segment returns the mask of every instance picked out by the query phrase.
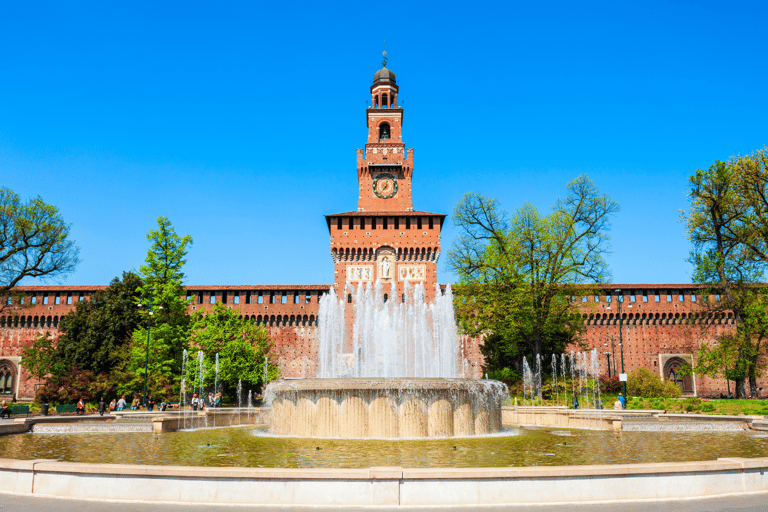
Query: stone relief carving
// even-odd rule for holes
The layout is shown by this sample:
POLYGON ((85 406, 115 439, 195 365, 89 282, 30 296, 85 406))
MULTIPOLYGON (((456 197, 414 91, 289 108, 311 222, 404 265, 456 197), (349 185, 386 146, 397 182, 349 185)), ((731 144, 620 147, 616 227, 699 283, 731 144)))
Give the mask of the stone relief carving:
POLYGON ((377 277, 383 282, 391 282, 394 277, 395 267, 394 269, 395 255, 394 249, 390 247, 383 247, 378 250, 376 258, 378 263, 377 273, 378 273, 377 277))
POLYGON ((426 280, 426 265, 422 264, 401 264, 398 268, 398 279, 401 281, 422 281, 426 280))
POLYGON ((373 280, 373 276, 374 272, 373 265, 347 265, 347 282, 369 282, 373 280))

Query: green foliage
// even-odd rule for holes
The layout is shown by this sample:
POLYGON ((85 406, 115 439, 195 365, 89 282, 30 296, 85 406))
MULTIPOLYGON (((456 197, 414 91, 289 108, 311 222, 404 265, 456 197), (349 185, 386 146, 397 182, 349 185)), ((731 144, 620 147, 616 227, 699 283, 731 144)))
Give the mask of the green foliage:
POLYGON ((108 374, 94 375, 91 371, 73 367, 60 376, 54 376, 47 381, 44 386, 40 387, 37 391, 35 400, 39 403, 73 403, 82 398, 85 401, 97 400, 101 397, 115 396, 115 383, 108 374))
POLYGON ((272 343, 268 333, 264 327, 243 319, 238 308, 230 309, 222 304, 217 304, 211 312, 200 311, 194 315, 191 336, 192 343, 201 349, 205 354, 207 371, 206 382, 214 382, 215 354, 219 353, 219 366, 218 379, 227 389, 235 390, 240 379, 247 388, 259 388, 280 375, 280 368, 271 358, 272 343), (264 359, 268 358, 266 382, 264 372, 264 359))
POLYGON ((570 298, 586 293, 585 289, 573 285, 609 281, 609 274, 603 256, 608 249, 609 217, 620 208, 609 197, 601 193, 588 177, 582 176, 568 184, 566 198, 557 201, 550 215, 542 215, 530 204, 523 205, 510 220, 496 200, 470 193, 454 208, 453 221, 463 234, 454 241, 449 257, 450 268, 460 279, 455 288, 455 308, 463 331, 475 335, 482 334, 488 336, 489 345, 486 350, 488 372, 510 366, 523 355, 561 353, 566 345, 577 340, 584 328, 580 306, 570 298))
POLYGON ((627 384, 627 393, 631 396, 636 396, 646 398, 668 397, 673 398, 682 396, 682 389, 674 383, 667 381, 663 381, 658 375, 643 367, 639 367, 629 374, 627 384))
POLYGON ((508 385, 512 383, 517 382, 522 380, 522 376, 516 371, 506 367, 503 368, 489 371, 488 376, 489 379, 503 382, 508 385))
MULTIPOLYGON (((70 226, 65 223, 56 207, 45 203, 39 196, 24 204, 10 188, 0 187, 0 297, 8 295, 9 291, 24 278, 49 277, 61 276, 73 271, 79 262, 78 255, 79 250, 70 238, 70 226)), ((3 300, 0 304, 0 310, 7 305, 3 300)))
POLYGON ((182 282, 185 276, 182 271, 182 267, 186 262, 187 246, 193 243, 192 237, 188 235, 181 237, 177 235, 169 219, 165 215, 157 218, 158 230, 152 230, 146 235, 151 244, 151 248, 147 251, 146 264, 140 267, 140 274, 146 285, 146 289, 154 289, 165 285, 173 281, 182 282))
POLYGON ((30 375, 40 380, 44 379, 48 375, 58 376, 64 373, 66 367, 59 358, 57 353, 56 342, 52 337, 50 332, 46 332, 37 335, 30 346, 22 348, 22 356, 20 362, 21 366, 25 368, 30 375))
POLYGON ((115 278, 106 289, 95 292, 89 300, 78 303, 75 310, 62 318, 59 328, 64 334, 56 341, 61 362, 68 368, 76 366, 84 370, 89 370, 97 374, 110 372, 125 356, 121 357, 130 341, 133 333, 139 326, 142 320, 142 313, 136 305, 139 295, 139 288, 143 283, 134 273, 125 272, 121 279, 115 278))
POLYGON ((621 382, 617 376, 613 376, 609 377, 607 375, 603 375, 599 377, 601 392, 614 393, 618 393, 622 388, 621 382))

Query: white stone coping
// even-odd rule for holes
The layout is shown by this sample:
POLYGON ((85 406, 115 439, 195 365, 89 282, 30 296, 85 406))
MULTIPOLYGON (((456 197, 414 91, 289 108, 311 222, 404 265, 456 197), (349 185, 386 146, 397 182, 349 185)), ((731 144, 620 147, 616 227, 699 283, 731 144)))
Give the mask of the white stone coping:
POLYGON ((326 468, 293 469, 287 468, 224 468, 74 463, 45 460, 23 460, 0 459, 0 491, 4 492, 90 499, 112 499, 130 501, 304 505, 377 505, 400 506, 429 505, 476 505, 544 502, 553 503, 592 501, 655 499, 711 496, 768 490, 768 458, 724 458, 712 461, 623 465, 499 468, 421 468, 375 467, 360 469, 326 468))

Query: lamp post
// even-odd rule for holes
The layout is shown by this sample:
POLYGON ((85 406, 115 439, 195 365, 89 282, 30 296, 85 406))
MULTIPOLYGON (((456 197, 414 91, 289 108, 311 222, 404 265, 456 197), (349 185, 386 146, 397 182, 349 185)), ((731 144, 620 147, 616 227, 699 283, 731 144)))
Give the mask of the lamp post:
MULTIPOLYGON (((617 299, 617 308, 619 320, 619 330, 621 361, 621 374, 625 375, 624 361, 623 346, 622 325, 622 321, 621 308, 623 302, 620 289, 616 289, 617 299)), ((625 401, 627 399, 626 384, 626 380, 622 380, 622 390, 625 401)))
MULTIPOLYGON (((615 342, 614 337, 612 334, 610 338, 611 339, 612 353, 615 354, 615 342)), ((617 374, 616 369, 616 359, 614 356, 613 361, 613 372, 615 376, 617 374)))
POLYGON ((604 352, 604 354, 607 358, 607 362, 608 376, 610 379, 611 375, 611 371, 610 358, 612 354, 612 352, 604 352))
MULTIPOLYGON (((146 409, 147 403, 146 398, 147 394, 146 392, 147 388, 148 368, 148 363, 149 347, 151 327, 151 321, 153 313, 152 309, 153 305, 152 298, 152 289, 149 292, 149 301, 148 305, 149 309, 148 316, 147 341, 146 344, 145 367, 145 372, 143 393, 142 404, 146 409)), ((162 305, 157 308, 162 310, 162 305)), ((142 307, 141 302, 137 306, 142 307)))

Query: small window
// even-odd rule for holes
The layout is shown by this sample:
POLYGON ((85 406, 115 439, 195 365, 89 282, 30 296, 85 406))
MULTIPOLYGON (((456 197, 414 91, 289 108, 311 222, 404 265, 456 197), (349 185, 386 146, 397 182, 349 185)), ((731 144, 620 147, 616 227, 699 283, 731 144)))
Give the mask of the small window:
POLYGON ((85 296, 81 293, 78 298, 78 302, 81 302, 85 300, 85 296))
POLYGON ((233 297, 233 304, 239 304, 239 295, 237 294, 236 293, 233 297))
POLYGON ((394 219, 394 229, 399 229, 399 219, 400 218, 396 217, 394 219))
POLYGON ((186 296, 186 300, 187 302, 191 302, 192 298, 192 296, 190 292, 187 292, 186 296))
POLYGON ((37 303, 37 298, 36 296, 32 296, 31 299, 31 304, 33 304, 33 305, 37 303))
POLYGON ((679 294, 679 302, 684 302, 684 296, 681 292, 681 294, 679 294))
POLYGON ((294 298, 293 303, 295 304, 299 304, 299 292, 295 292, 294 294, 294 298))
POLYGON ((354 220, 353 218, 349 218, 348 226, 349 230, 353 230, 354 228, 354 220))
POLYGON ((8 305, 12 305, 13 304, 13 300, 12 297, 8 297, 7 299, 7 303, 8 305))
POLYGON ((402 295, 402 303, 405 303, 406 301, 406 295, 404 292, 402 295))
POLYGON ((666 296, 667 298, 667 302, 670 303, 672 302, 672 295, 668 293, 666 296))
POLYGON ((47 294, 43 296, 43 304, 46 305, 48 304, 48 300, 49 298, 47 294))
POLYGON ((646 293, 644 293, 643 296, 643 302, 646 303, 648 302, 648 297, 646 293))
POLYGON ((385 304, 388 300, 388 294, 384 294, 383 299, 383 300, 385 304))
POLYGON ((264 298, 262 294, 260 292, 257 299, 257 303, 259 304, 263 304, 263 300, 264 298))
POLYGON ((209 303, 211 304, 215 304, 216 297, 215 292, 211 292, 210 294, 209 303))
POLYGON ((434 224, 433 223, 434 219, 433 217, 429 217, 429 228, 430 230, 434 228, 434 224))
POLYGON ((350 303, 352 303, 352 294, 348 294, 347 298, 347 302, 350 303))
POLYGON ((71 305, 72 303, 72 295, 70 294, 68 294, 66 298, 66 303, 67 305, 71 305))
POLYGON ((633 294, 631 294, 630 297, 630 302, 634 303, 636 300, 636 296, 633 294))
POLYGON ((594 300, 596 303, 600 301, 600 297, 599 295, 595 295, 594 298, 594 300))
POLYGON ((285 292, 284 291, 281 297, 281 302, 282 304, 286 304, 287 302, 287 293, 285 292))
POLYGON ((716 301, 719 302, 720 302, 720 294, 716 294, 715 297, 716 301))
POLYGON ((387 228, 388 230, 388 220, 387 218, 383 218, 382 222, 383 224, 382 228, 386 230, 387 228))
POLYGON ((365 218, 360 218, 360 229, 363 230, 365 229, 365 218))
POLYGON ((417 219, 417 229, 421 230, 422 228, 422 219, 423 218, 419 217, 417 219))
POLYGON ((251 292, 246 292, 246 296, 245 301, 246 304, 250 304, 252 303, 252 299, 251 292))
POLYGON ((342 224, 342 218, 338 218, 337 221, 337 229, 339 230, 343 229, 342 224))
POLYGON ((691 295, 691 302, 696 302, 696 295, 697 294, 693 293, 691 295))
POLYGON ((311 296, 310 292, 307 292, 305 298, 305 304, 310 304, 311 302, 311 296))
POLYGON ((660 302, 660 294, 656 293, 655 296, 655 302, 660 302))
POLYGON ((379 138, 382 139, 390 139, 390 126, 388 123, 384 122, 379 127, 379 138))
POLYGON ((411 229, 411 220, 408 216, 408 218, 406 218, 406 230, 407 230, 411 229))
POLYGON ((197 300, 197 304, 201 305, 202 303, 203 305, 203 294, 201 291, 198 295, 197 300))
POLYGON ((55 299, 54 301, 55 305, 59 305, 61 302, 61 298, 59 294, 56 294, 55 299))
POLYGON ((22 296, 21 298, 20 296, 19 303, 22 305, 24 305, 25 301, 25 297, 22 296))
POLYGON ((583 296, 582 299, 582 303, 586 303, 587 301, 587 296, 583 296))
POLYGON ((606 301, 607 303, 611 303, 612 299, 612 296, 609 294, 607 294, 606 297, 606 301))
POLYGON ((275 304, 275 295, 274 293, 270 293, 270 304, 275 304))

